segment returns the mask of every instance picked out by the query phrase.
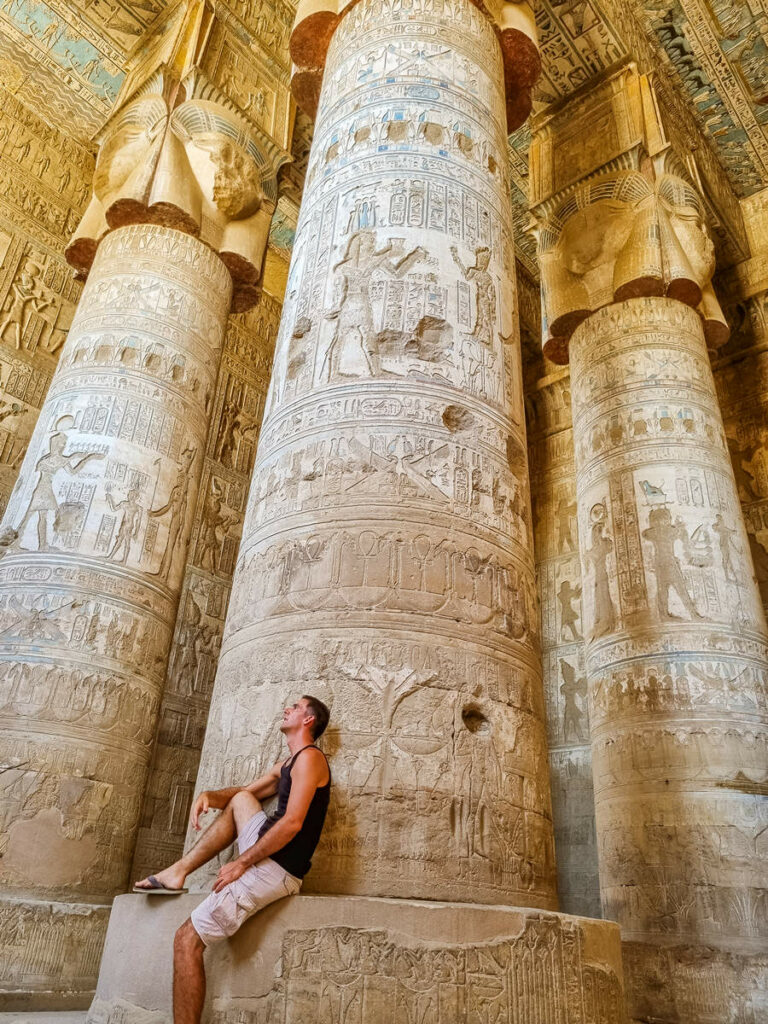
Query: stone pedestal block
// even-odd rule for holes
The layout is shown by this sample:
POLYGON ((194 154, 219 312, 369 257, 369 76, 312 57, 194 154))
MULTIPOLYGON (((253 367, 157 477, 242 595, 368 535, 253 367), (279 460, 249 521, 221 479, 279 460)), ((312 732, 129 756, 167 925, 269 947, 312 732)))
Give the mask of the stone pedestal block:
POLYGON ((3 941, 0 956, 0 1021, 3 1011, 58 1011, 87 1009, 92 997, 109 918, 109 904, 61 902, 48 899, 17 898, 4 895, 0 900, 0 935, 3 941))
MULTIPOLYGON (((212 948, 206 955, 209 983, 203 1020, 208 1024, 303 1024, 314 1020, 337 1024, 380 1024, 417 1020, 421 1024, 460 1024, 483 1021, 516 1024, 621 1024, 625 1021, 619 931, 615 924, 531 909, 392 899, 303 895, 274 904, 251 919, 233 939, 212 948)), ((114 902, 98 986, 89 1017, 90 1024, 162 1024, 171 1020, 171 970, 173 933, 200 899, 200 893, 171 899, 124 896, 114 902)))

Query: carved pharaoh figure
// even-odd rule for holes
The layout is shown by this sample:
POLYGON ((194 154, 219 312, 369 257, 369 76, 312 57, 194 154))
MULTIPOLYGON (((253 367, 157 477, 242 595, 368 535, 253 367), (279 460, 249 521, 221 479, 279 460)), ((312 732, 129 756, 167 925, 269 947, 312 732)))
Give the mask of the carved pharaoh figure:
POLYGON ((379 268, 394 277, 400 277, 424 253, 420 246, 407 253, 400 253, 395 240, 389 240, 382 249, 376 250, 376 232, 363 229, 353 234, 348 241, 344 257, 334 268, 334 272, 341 271, 338 295, 334 308, 325 314, 326 318, 335 322, 333 335, 324 354, 319 373, 320 380, 331 380, 341 376, 378 375, 380 370, 379 355, 370 297, 371 273, 379 268))

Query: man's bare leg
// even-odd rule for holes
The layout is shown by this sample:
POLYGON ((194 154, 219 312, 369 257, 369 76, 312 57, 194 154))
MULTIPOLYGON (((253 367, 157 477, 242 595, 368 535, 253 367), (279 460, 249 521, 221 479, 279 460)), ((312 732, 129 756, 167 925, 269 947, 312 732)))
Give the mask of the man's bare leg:
MULTIPOLYGON (((210 860, 233 842, 242 826, 256 813, 262 809, 260 801, 247 791, 241 791, 235 795, 208 828, 203 832, 198 841, 183 857, 173 864, 154 874, 158 881, 168 888, 173 889, 182 888, 187 877, 190 873, 210 860)), ((147 877, 136 883, 137 887, 152 889, 147 877)))
POLYGON ((189 918, 176 932, 174 942, 173 991, 173 1012, 174 1024, 199 1024, 205 999, 206 981, 203 957, 204 944, 195 930, 189 918))

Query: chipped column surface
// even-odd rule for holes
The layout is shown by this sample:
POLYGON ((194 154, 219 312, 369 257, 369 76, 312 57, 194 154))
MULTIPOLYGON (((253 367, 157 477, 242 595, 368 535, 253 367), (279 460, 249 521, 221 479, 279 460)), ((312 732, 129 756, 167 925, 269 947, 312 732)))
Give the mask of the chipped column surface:
POLYGON ((466 0, 407 8, 365 0, 344 14, 331 42, 299 228, 198 786, 218 786, 253 775, 280 756, 279 714, 287 699, 312 691, 332 703, 335 799, 309 884, 330 891, 554 906, 554 868, 514 281, 514 259, 506 164, 506 117, 501 48, 490 19, 466 0))

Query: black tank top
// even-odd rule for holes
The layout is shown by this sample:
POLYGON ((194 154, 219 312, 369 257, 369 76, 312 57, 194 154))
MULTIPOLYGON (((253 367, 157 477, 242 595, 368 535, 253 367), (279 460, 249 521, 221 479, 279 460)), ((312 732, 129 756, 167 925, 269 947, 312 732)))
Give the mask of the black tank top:
MULTIPOLYGON (((270 855, 271 859, 280 865, 284 870, 298 878, 302 878, 311 868, 311 859, 321 834, 329 802, 331 785, 330 766, 328 766, 329 778, 326 784, 316 789, 300 830, 282 849, 270 855)), ((278 802, 274 813, 267 817, 259 832, 259 840, 285 814, 292 785, 291 774, 292 767, 300 753, 307 749, 319 749, 312 744, 300 750, 282 765, 278 793, 278 802)))

